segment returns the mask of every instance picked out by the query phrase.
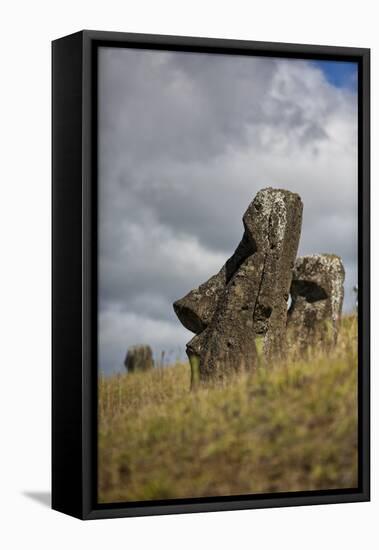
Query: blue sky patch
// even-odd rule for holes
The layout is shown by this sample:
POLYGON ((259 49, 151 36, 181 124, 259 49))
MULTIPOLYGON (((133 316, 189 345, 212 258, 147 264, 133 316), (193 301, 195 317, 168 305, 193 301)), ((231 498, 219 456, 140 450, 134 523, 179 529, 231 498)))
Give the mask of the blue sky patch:
POLYGON ((329 83, 338 88, 344 88, 357 93, 357 85, 358 67, 357 63, 352 62, 332 61, 312 61, 311 64, 322 70, 329 83))

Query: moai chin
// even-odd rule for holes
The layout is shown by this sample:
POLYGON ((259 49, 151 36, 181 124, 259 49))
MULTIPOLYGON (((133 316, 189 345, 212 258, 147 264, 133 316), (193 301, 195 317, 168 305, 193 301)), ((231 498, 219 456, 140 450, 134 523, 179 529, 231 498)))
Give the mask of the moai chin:
POLYGON ((345 273, 341 258, 332 254, 316 254, 298 258, 295 265, 291 287, 291 306, 288 312, 287 328, 289 340, 302 351, 306 350, 309 345, 322 345, 328 342, 334 344, 337 340, 344 296, 344 284, 345 273))

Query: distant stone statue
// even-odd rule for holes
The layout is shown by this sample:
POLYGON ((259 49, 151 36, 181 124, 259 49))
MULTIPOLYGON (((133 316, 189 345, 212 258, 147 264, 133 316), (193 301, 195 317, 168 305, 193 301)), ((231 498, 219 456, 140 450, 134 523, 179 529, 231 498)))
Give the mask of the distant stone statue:
POLYGON ((287 325, 290 339, 301 349, 329 342, 335 344, 337 339, 344 295, 344 281, 345 273, 341 258, 332 254, 316 254, 298 258, 295 265, 291 287, 291 306, 288 313, 288 320, 287 325))
POLYGON ((298 195, 285 190, 268 188, 259 192, 243 216, 244 230, 243 238, 232 256, 215 276, 174 303, 174 309, 183 325, 197 335, 186 346, 192 370, 192 380, 222 379, 225 375, 238 370, 254 368, 257 358, 254 339, 259 335, 264 336, 264 353, 268 360, 283 356, 286 344, 287 303, 301 230, 302 214, 302 202, 298 195))
POLYGON ((124 364, 127 369, 129 373, 134 372, 141 371, 145 371, 153 368, 153 357, 151 348, 147 345, 137 345, 129 348, 125 359, 124 364))

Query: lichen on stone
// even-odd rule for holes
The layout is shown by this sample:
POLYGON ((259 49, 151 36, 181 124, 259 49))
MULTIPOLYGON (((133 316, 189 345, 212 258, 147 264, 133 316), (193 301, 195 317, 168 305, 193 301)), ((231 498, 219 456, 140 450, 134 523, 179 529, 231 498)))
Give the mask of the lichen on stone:
POLYGON ((216 275, 174 303, 174 309, 182 324, 197 335, 186 345, 189 358, 198 353, 200 379, 220 378, 225 372, 238 370, 241 365, 253 368, 256 364, 255 341, 257 336, 264 336, 264 353, 267 361, 284 354, 286 342, 285 336, 287 313, 287 302, 300 235, 302 219, 302 204, 300 196, 287 190, 269 188, 259 191, 243 215, 244 234, 235 252, 216 275))

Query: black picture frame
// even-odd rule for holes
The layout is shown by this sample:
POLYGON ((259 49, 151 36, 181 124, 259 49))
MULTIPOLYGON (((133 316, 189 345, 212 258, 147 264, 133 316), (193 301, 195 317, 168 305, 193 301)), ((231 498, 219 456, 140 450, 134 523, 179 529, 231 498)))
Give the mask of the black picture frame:
POLYGON ((292 44, 95 31, 85 30, 52 42, 52 139, 53 229, 52 348, 52 508, 81 519, 87 519, 290 506, 366 501, 370 499, 370 49, 359 48, 292 44), (358 145, 359 197, 358 201, 359 253, 358 301, 359 337, 359 394, 358 398, 359 420, 359 486, 353 489, 157 501, 98 505, 96 496, 97 440, 97 180, 97 48, 104 45, 117 47, 140 48, 309 59, 354 61, 358 63, 358 145))

